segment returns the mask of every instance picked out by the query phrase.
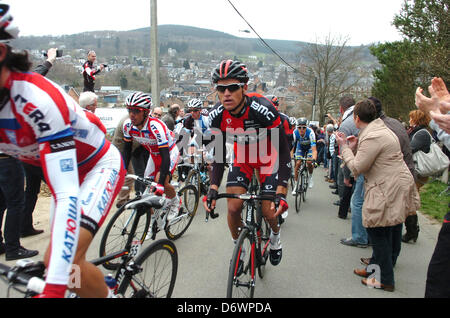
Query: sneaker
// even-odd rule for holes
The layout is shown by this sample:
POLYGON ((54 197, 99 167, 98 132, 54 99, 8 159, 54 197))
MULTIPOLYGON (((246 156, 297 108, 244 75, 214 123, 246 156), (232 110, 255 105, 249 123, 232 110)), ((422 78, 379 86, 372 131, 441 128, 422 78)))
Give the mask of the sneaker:
POLYGON ((273 266, 277 266, 281 261, 282 257, 282 247, 280 239, 280 235, 274 235, 272 231, 270 236, 269 253, 269 257, 270 261, 273 266))
POLYGON ((309 179, 309 187, 310 189, 313 188, 314 182, 313 184, 313 179, 312 175, 309 179))
POLYGON ((341 239, 341 244, 354 247, 367 248, 368 246, 368 244, 365 244, 359 243, 355 241, 351 238, 347 238, 345 239, 341 239))
POLYGON ((294 191, 293 189, 292 194, 294 196, 297 194, 295 189, 294 191))
POLYGON ((177 195, 169 204, 169 211, 167 217, 167 221, 169 222, 171 221, 178 216, 179 211, 181 207, 181 200, 177 195))
POLYGON ((36 250, 30 250, 26 249, 23 247, 19 247, 17 250, 11 253, 6 253, 6 258, 5 256, 6 261, 10 261, 15 260, 28 258, 36 256, 39 252, 36 250))

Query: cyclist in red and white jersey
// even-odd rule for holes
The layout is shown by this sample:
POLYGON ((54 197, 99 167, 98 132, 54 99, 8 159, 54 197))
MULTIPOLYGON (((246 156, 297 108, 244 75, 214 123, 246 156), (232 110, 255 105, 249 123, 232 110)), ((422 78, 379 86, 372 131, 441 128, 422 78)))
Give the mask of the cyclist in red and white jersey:
MULTIPOLYGON (((246 192, 254 171, 259 171, 259 176, 262 194, 273 194, 276 202, 262 201, 262 211, 271 228, 270 243, 270 260, 273 265, 278 265, 282 257, 282 248, 280 238, 280 228, 277 221, 277 217, 288 209, 285 193, 290 172, 289 149, 279 113, 271 102, 262 95, 254 93, 247 93, 249 76, 245 65, 237 61, 224 60, 213 70, 212 80, 216 85, 220 102, 209 113, 213 133, 221 133, 223 145, 215 144, 216 154, 208 198, 209 204, 205 204, 206 211, 211 211, 214 207, 224 170, 224 158, 216 157, 220 146, 224 155, 226 138, 222 134, 230 134, 234 142, 234 158, 228 174, 227 187, 227 193, 242 194, 246 192)), ((236 199, 228 199, 228 224, 233 240, 237 240, 239 233, 239 228, 242 228, 241 213, 243 201, 236 199)))
POLYGON ((123 129, 124 139, 126 142, 123 153, 125 164, 127 166, 131 157, 131 148, 133 139, 144 146, 148 150, 150 154, 144 176, 153 178, 158 185, 153 190, 157 196, 165 193, 167 198, 171 199, 168 206, 170 210, 167 218, 169 221, 176 217, 182 203, 170 181, 171 177, 176 167, 179 157, 179 151, 176 145, 176 141, 174 133, 170 131, 164 122, 157 118, 151 116, 150 112, 152 105, 152 100, 150 95, 140 92, 134 92, 127 97, 125 103, 129 113, 129 119, 125 120, 123 129))
POLYGON ((8 14, 9 5, 0 4, 0 151, 42 168, 46 182, 52 193, 53 199, 51 223, 51 240, 44 259, 47 266, 46 284, 43 292, 39 297, 64 297, 73 263, 79 266, 80 279, 75 290, 80 297, 108 297, 109 291, 102 273, 98 268, 86 261, 85 254, 95 234, 105 219, 114 200, 122 185, 125 173, 122 159, 117 149, 106 140, 103 126, 95 115, 86 112, 59 86, 38 74, 29 72, 30 63, 25 52, 13 52, 11 47, 4 41, 17 37, 18 31, 12 24, 12 17, 8 14))

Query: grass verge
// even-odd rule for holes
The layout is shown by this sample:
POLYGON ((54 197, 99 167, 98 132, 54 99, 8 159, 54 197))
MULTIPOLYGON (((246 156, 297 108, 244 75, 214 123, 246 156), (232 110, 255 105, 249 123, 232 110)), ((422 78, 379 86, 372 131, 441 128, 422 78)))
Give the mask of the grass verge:
POLYGON ((421 206, 420 211, 423 213, 431 216, 442 223, 444 215, 449 211, 449 206, 448 208, 450 192, 446 191, 448 186, 447 184, 435 180, 435 181, 425 184, 420 190, 421 206))

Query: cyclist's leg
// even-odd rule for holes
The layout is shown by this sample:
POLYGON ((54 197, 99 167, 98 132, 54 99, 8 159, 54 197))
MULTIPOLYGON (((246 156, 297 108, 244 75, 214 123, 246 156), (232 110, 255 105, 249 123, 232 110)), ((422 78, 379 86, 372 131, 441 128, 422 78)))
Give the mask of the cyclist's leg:
MULTIPOLYGON (((251 177, 252 177, 253 169, 244 165, 234 163, 229 170, 227 182, 227 193, 238 194, 243 194, 247 192, 251 177)), ((242 227, 241 213, 243 205, 243 201, 238 199, 227 199, 228 211, 227 219, 229 228, 232 236, 233 240, 237 240, 239 236, 239 227, 242 227)))
POLYGON ((104 281, 104 276, 98 268, 86 260, 86 253, 94 237, 106 218, 116 197, 120 191, 123 183, 126 171, 123 166, 121 155, 115 147, 111 147, 105 156, 84 176, 80 177, 80 192, 79 199, 81 203, 82 216, 80 226, 80 234, 73 264, 79 266, 80 274, 80 285, 70 289, 74 291, 81 297, 106 297, 108 294, 108 289, 104 281), (94 195, 98 193, 101 195, 94 195))

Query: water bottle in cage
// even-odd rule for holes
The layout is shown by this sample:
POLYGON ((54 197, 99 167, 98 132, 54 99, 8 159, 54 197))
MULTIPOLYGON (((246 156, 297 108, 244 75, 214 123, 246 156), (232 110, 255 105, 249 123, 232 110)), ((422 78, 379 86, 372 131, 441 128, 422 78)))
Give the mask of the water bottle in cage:
POLYGON ((105 275, 105 282, 110 290, 114 291, 117 287, 117 282, 115 278, 110 274, 109 273, 106 277, 105 275))

